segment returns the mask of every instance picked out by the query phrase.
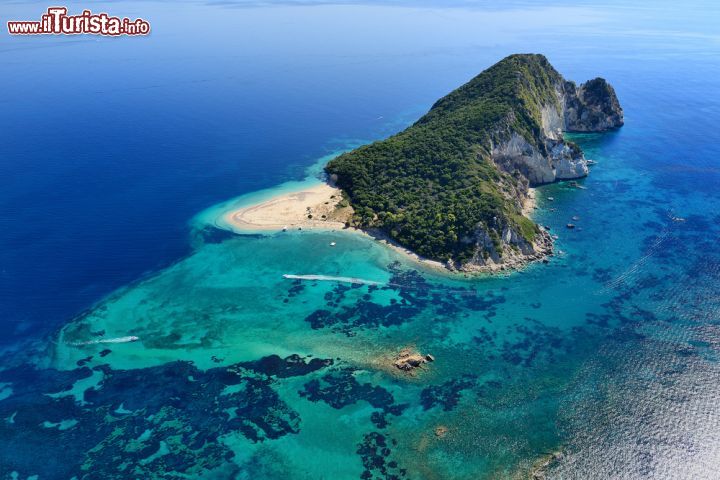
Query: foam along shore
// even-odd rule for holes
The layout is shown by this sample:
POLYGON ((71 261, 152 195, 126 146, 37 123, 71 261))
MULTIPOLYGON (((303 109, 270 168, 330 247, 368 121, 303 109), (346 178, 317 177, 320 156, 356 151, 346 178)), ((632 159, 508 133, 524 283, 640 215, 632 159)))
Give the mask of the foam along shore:
POLYGON ((352 217, 352 208, 343 203, 342 191, 326 183, 318 183, 317 185, 307 186, 299 190, 283 193, 256 204, 232 210, 225 213, 223 220, 236 229, 242 231, 250 231, 294 229, 334 229, 345 228, 345 223, 352 217))

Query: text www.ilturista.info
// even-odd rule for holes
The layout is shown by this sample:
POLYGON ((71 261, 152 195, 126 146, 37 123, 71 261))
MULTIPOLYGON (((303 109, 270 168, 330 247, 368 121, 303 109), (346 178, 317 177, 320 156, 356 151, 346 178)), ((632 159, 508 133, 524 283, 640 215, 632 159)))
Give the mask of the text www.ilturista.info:
POLYGON ((67 35, 92 34, 112 36, 131 35, 147 35, 150 31, 150 23, 140 18, 133 20, 110 16, 105 13, 94 14, 89 10, 84 10, 80 15, 67 15, 68 9, 64 7, 50 7, 42 16, 40 21, 7 21, 8 31, 11 35, 22 35, 63 34, 67 35))

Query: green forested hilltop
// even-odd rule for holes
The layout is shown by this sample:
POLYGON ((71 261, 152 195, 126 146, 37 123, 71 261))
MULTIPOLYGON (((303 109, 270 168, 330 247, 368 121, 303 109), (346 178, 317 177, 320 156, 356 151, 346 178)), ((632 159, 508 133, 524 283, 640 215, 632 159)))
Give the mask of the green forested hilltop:
MULTIPOLYGON (((507 57, 434 104, 429 112, 407 129, 385 140, 367 145, 333 159, 325 168, 347 195, 355 210, 355 221, 358 226, 378 228, 401 244, 426 257, 463 263, 493 256, 501 258, 509 246, 525 251, 530 250, 539 231, 534 223, 521 215, 521 206, 527 192, 528 180, 518 169, 499 169, 493 159, 493 148, 517 134, 528 144, 526 148, 548 158, 548 138, 543 128, 543 107, 549 107, 562 114, 558 89, 564 89, 565 81, 543 56, 526 54, 507 57)), ((553 142, 562 145, 562 139, 553 142)))

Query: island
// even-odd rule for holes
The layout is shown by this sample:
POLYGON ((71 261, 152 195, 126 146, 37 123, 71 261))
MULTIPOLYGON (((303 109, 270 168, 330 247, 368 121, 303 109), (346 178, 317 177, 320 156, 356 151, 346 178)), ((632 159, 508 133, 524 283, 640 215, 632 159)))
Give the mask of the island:
POLYGON ((351 228, 368 233, 417 257, 439 263, 450 270, 483 272, 518 268, 552 253, 552 237, 529 218, 533 200, 533 187, 561 180, 577 179, 588 175, 588 163, 580 146, 563 138, 563 132, 601 132, 623 126, 623 112, 613 88, 601 77, 579 85, 565 80, 542 54, 515 54, 505 58, 436 102, 424 116, 400 133, 340 155, 330 161, 325 168, 329 183, 318 188, 284 195, 253 206, 227 213, 226 220, 240 229, 351 228))

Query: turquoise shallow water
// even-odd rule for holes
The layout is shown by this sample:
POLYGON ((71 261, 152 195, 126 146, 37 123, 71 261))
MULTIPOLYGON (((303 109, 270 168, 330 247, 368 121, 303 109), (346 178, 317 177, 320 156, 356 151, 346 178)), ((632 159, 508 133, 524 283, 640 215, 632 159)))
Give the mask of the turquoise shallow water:
MULTIPOLYGON (((0 473, 5 476, 52 478, 437 479, 522 478, 555 451, 564 455, 547 468, 550 478, 718 478, 720 461, 719 357, 720 235, 719 165, 716 126, 720 116, 717 39, 697 17, 711 16, 666 7, 628 12, 604 7, 562 11, 588 27, 550 33, 546 27, 497 38, 501 46, 480 48, 460 32, 458 43, 435 56, 381 55, 363 66, 402 63, 434 88, 411 87, 386 102, 394 113, 371 133, 379 136, 411 121, 403 114, 410 104, 428 104, 461 77, 491 64, 502 51, 542 47, 561 72, 576 80, 602 73, 615 85, 626 112, 626 126, 614 133, 572 136, 597 163, 580 189, 561 183, 539 188, 536 219, 559 236, 553 260, 507 276, 468 279, 425 271, 369 238, 346 232, 291 232, 269 235, 234 235, 215 221, 222 210, 315 181, 321 154, 286 160, 309 172, 259 173, 274 179, 269 190, 239 189, 240 197, 195 210, 187 219, 189 254, 115 291, 34 344, 5 355, 0 378, 0 473), (398 374, 387 362, 402 348, 410 346, 437 359, 415 377, 398 374), (363 278, 381 286, 283 279, 286 273, 363 278), (74 345, 92 339, 139 336, 133 343, 74 345), (577 215, 575 230, 564 228, 577 215)), ((407 28, 416 33, 432 15, 426 10, 388 9, 385 14, 412 20, 407 28)), ((357 145, 354 130, 339 139, 329 134, 318 150, 337 151, 357 145)), ((401 90, 403 74, 398 70, 384 80, 395 92, 401 90)), ((330 18, 343 18, 347 11, 317 8, 330 18)), ((498 25, 517 28, 499 12, 498 25)))
MULTIPOLYGON (((218 396, 237 395, 228 403, 216 399, 206 421, 223 424, 241 418, 241 425, 216 437, 213 444, 229 462, 210 457, 187 444, 193 435, 209 435, 187 415, 193 399, 180 397, 178 406, 169 397, 140 403, 129 421, 120 419, 120 438, 133 437, 140 429, 154 425, 163 433, 147 438, 144 453, 151 453, 171 431, 180 436, 165 455, 195 474, 202 469, 225 468, 242 478, 358 478, 365 472, 375 478, 469 478, 522 475, 546 454, 564 449, 571 455, 557 466, 559 474, 571 469, 608 467, 611 453, 601 450, 598 428, 622 428, 624 409, 642 409, 633 418, 651 422, 650 443, 681 434, 665 420, 645 419, 662 403, 656 396, 659 356, 683 355, 697 371, 693 384, 709 373, 696 363, 714 362, 710 339, 692 340, 702 303, 683 304, 686 295, 703 295, 688 288, 691 276, 715 274, 716 266, 692 273, 705 236, 716 224, 693 212, 695 208, 708 208, 712 198, 656 190, 652 177, 626 167, 627 158, 610 153, 624 142, 623 132, 575 137, 599 163, 579 190, 562 183, 539 188, 537 219, 559 234, 558 254, 549 265, 536 265, 507 277, 455 278, 416 270, 416 266, 371 239, 349 232, 290 232, 271 235, 210 236, 202 225, 227 204, 200 215, 193 222, 197 245, 196 252, 155 276, 121 290, 62 329, 50 366, 63 370, 100 365, 109 372, 126 371, 135 384, 162 367, 172 383, 182 379, 189 368, 210 371, 237 371, 240 379, 260 379, 267 392, 261 396, 226 380, 194 380, 214 385, 218 396), (406 345, 434 355, 437 360, 414 378, 398 374, 388 365, 393 355, 406 345), (250 364, 273 355, 304 365, 311 359, 323 359, 322 368, 291 376, 250 364), (287 425, 261 417, 233 412, 241 398, 258 401, 290 418, 287 425), (283 279, 283 273, 354 277, 380 282, 382 286, 283 279), (138 335, 140 342, 111 346, 112 353, 100 357, 108 345, 67 346, 100 333, 107 337, 138 335), (572 215, 580 216, 575 231, 562 228, 572 215), (159 425, 152 408, 169 411, 159 425), (441 439, 433 431, 440 425, 449 430, 441 439), (594 462, 583 451, 590 447, 594 462)), ((663 455, 648 457, 641 445, 635 458, 624 442, 635 443, 636 427, 611 433, 609 450, 621 448, 633 470, 651 472, 669 460, 663 455)), ((174 465, 151 459, 138 472, 162 471, 174 465)), ((102 462, 126 448, 122 443, 100 448, 102 462)), ((106 404, 113 409, 126 405, 122 389, 106 404)), ((110 372, 98 382, 102 389, 118 389, 110 372)), ((241 199, 240 203, 273 194, 273 190, 241 199)), ((278 188, 282 192, 304 183, 290 183, 278 188)), ((678 445, 664 447, 676 454, 678 445)))

